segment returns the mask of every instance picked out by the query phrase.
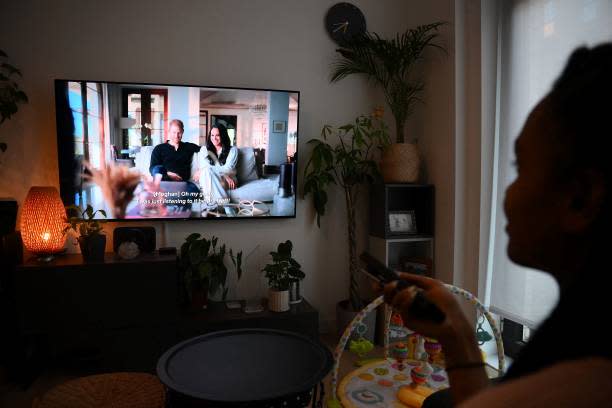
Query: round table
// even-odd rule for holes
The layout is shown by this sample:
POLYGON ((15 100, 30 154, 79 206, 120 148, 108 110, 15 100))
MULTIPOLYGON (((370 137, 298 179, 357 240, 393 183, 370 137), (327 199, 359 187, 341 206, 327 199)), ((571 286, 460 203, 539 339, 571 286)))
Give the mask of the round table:
POLYGON ((169 389, 170 406, 203 407, 305 407, 316 393, 317 385, 332 368, 332 353, 319 342, 294 333, 267 329, 240 329, 211 333, 190 339, 176 345, 164 353, 158 362, 157 371, 159 378, 169 389))

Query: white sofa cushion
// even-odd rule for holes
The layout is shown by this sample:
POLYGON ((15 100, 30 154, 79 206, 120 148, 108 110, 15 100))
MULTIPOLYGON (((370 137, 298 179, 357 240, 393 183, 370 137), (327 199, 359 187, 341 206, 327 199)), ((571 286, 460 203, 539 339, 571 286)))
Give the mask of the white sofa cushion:
POLYGON ((254 151, 252 147, 240 147, 239 150, 238 161, 236 170, 238 171, 236 175, 238 182, 239 186, 251 181, 258 179, 256 168, 256 163, 255 158, 254 151))

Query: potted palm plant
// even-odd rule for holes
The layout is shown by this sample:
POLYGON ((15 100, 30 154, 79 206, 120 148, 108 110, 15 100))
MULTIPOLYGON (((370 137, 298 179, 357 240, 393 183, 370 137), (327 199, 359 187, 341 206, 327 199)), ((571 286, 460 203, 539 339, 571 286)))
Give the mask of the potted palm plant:
POLYGON ((381 171, 385 182, 414 182, 418 180, 420 161, 416 145, 417 139, 414 135, 409 143, 405 143, 404 130, 406 121, 415 103, 421 100, 420 96, 424 88, 423 81, 415 78, 413 69, 422 58, 425 50, 429 47, 445 50, 433 41, 439 36, 438 30, 445 23, 437 22, 419 26, 391 39, 385 39, 374 33, 366 33, 348 42, 336 51, 341 55, 332 66, 331 82, 336 82, 352 74, 363 74, 372 82, 382 87, 386 101, 395 119, 396 131, 396 142, 384 150, 381 162, 381 171))
POLYGON ((335 184, 343 189, 347 213, 348 241, 350 283, 349 294, 350 306, 354 312, 360 310, 363 305, 358 293, 359 260, 357 256, 356 227, 356 211, 361 192, 360 188, 363 184, 370 183, 380 177, 379 169, 374 158, 375 152, 384 148, 389 144, 388 130, 379 115, 363 116, 357 118, 354 122, 335 128, 328 125, 324 126, 321 135, 323 140, 314 138, 307 143, 313 147, 312 154, 306 165, 305 172, 304 195, 312 194, 313 202, 317 217, 317 223, 320 227, 320 217, 325 214, 325 210, 328 199, 327 192, 331 185, 335 184), (333 146, 327 141, 333 137, 337 142, 333 146))
MULTIPOLYGON (((214 236, 209 240, 197 233, 189 235, 181 247, 179 264, 184 276, 185 288, 191 300, 192 308, 199 310, 207 307, 209 297, 219 295, 222 300, 226 299, 228 289, 226 285, 228 270, 225 265, 226 249, 225 243, 217 248, 218 238, 214 236)), ((241 278, 242 251, 237 252, 235 256, 231 248, 229 254, 231 261, 235 268, 238 279, 241 278)))
POLYGON ((71 230, 78 235, 78 240, 82 255, 85 262, 103 261, 104 257, 106 242, 106 237, 102 229, 102 224, 106 221, 101 219, 95 219, 96 214, 99 213, 106 218, 106 212, 103 210, 94 210, 92 206, 88 204, 85 210, 73 205, 66 207, 67 214, 66 221, 67 225, 64 230, 64 234, 71 230))
POLYGON ((293 247, 291 240, 279 244, 276 252, 269 252, 272 257, 272 262, 264 267, 265 276, 268 280, 269 288, 269 301, 268 306, 271 311, 282 312, 289 310, 289 288, 291 284, 304 278, 306 274, 301 270, 301 266, 291 255, 293 247))

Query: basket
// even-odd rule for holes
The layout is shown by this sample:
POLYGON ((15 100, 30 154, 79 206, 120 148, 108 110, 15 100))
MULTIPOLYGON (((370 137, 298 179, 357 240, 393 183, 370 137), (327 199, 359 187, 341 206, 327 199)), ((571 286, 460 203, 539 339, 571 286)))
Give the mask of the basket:
POLYGON ((157 377, 146 373, 133 373, 122 372, 89 376, 75 379, 57 386, 49 391, 40 399, 34 401, 33 408, 100 408, 104 407, 123 408, 163 408, 165 404, 165 389, 157 377))

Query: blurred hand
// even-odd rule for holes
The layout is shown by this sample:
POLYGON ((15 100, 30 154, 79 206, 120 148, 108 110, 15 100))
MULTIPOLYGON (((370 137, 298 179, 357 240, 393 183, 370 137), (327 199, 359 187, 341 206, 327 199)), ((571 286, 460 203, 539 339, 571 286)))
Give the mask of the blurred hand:
POLYGON ((226 182, 229 189, 235 189, 236 187, 236 182, 229 176, 224 176, 226 182))
POLYGON ((401 314, 405 325, 409 328, 425 336, 436 339, 443 344, 454 341, 459 336, 471 337, 474 331, 460 307, 455 296, 440 281, 418 275, 399 272, 399 279, 422 289, 426 299, 438 307, 446 317, 441 323, 417 319, 410 311, 414 292, 407 287, 401 290, 397 290, 397 280, 384 286, 385 301, 401 314))
POLYGON ((198 183, 199 182, 200 174, 200 170, 198 170, 193 174, 192 178, 195 183, 198 183))
POLYGON ((173 172, 168 171, 167 174, 167 176, 171 179, 175 181, 181 181, 183 180, 182 177, 177 174, 173 172))

